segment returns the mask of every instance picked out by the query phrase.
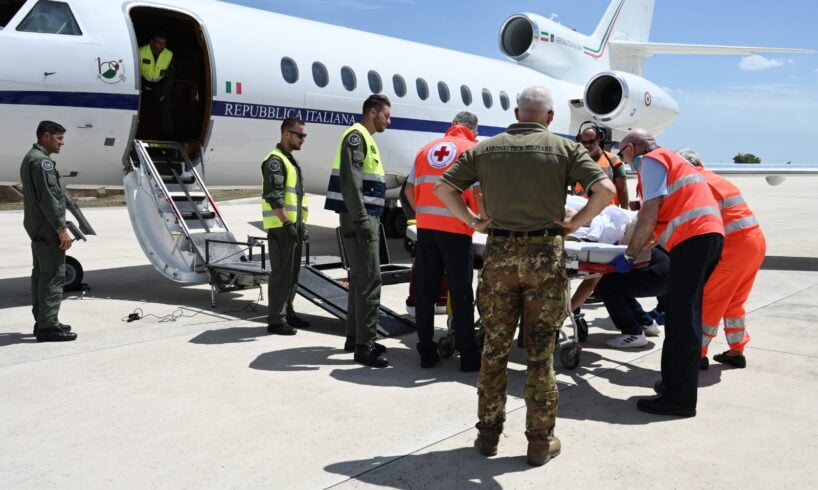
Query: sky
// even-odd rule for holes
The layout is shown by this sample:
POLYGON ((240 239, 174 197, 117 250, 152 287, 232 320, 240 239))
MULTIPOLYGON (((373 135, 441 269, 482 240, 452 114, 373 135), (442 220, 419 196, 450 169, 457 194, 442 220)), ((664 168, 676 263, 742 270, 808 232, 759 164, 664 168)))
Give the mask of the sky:
MULTIPOLYGON (((700 152, 706 162, 730 162, 736 153, 751 153, 760 157, 763 163, 818 163, 818 125, 813 121, 818 109, 818 54, 769 54, 748 57, 732 56, 670 55, 657 56, 647 59, 644 76, 669 92, 680 105, 679 118, 657 138, 661 145, 669 148, 690 147, 700 152)), ((507 16, 528 11, 547 17, 556 12, 558 22, 590 35, 608 6, 610 0, 509 0, 502 2, 487 0, 229 0, 239 4, 499 59, 507 59, 500 53, 497 39, 500 26, 507 16)), ((656 0, 650 41, 658 42, 818 49, 818 2, 803 0, 780 0, 773 2, 758 0, 656 0)))

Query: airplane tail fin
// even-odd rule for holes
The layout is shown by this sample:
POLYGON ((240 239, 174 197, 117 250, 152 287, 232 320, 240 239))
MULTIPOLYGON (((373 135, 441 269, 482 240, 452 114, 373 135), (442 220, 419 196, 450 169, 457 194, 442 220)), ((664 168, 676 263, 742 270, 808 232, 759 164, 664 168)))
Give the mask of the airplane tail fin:
POLYGON ((647 41, 650 33, 654 7, 654 0, 612 0, 602 18, 591 36, 592 40, 602 43, 609 40, 623 40, 635 42, 642 42, 647 41))

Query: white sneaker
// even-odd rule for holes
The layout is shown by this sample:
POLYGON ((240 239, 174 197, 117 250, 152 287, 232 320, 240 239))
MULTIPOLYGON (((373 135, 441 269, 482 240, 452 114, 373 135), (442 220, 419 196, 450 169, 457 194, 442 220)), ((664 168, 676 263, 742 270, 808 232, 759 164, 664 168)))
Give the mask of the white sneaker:
POLYGON ((445 305, 437 305, 436 303, 434 310, 435 314, 438 315, 444 315, 448 313, 447 310, 447 306, 445 305))
POLYGON ((644 334, 649 337, 658 337, 660 334, 660 329, 658 323, 654 320, 652 320, 652 324, 648 326, 643 326, 644 334))
POLYGON ((627 335, 629 334, 620 335, 606 341, 606 345, 616 348, 636 348, 644 346, 648 343, 647 339, 644 334, 636 335, 627 335))

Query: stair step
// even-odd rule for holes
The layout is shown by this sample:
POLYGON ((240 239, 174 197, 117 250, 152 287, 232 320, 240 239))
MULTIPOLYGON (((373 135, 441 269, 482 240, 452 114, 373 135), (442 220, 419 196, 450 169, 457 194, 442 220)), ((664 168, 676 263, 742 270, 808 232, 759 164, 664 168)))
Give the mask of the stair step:
MULTIPOLYGON (((198 216, 193 212, 181 212, 182 218, 186 220, 198 220, 198 216)), ((203 219, 213 219, 216 217, 216 213, 213 211, 200 211, 200 214, 203 219)))
MULTIPOLYGON (((187 195, 183 192, 169 192, 170 197, 175 201, 187 201, 187 195)), ((190 198, 195 201, 203 201, 206 197, 205 193, 201 192, 189 192, 190 198)))
POLYGON ((176 184, 180 182, 183 184, 189 185, 196 182, 194 175, 184 176, 180 176, 178 181, 172 174, 167 175, 161 174, 163 182, 167 183, 176 184))

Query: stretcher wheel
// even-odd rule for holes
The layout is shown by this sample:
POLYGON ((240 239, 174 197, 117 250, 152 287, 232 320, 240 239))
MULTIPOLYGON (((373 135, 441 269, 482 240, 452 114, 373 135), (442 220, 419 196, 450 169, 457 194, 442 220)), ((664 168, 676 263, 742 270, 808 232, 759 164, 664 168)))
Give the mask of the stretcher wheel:
POLYGON ((438 344, 437 350, 440 357, 446 359, 451 357, 454 353, 455 348, 454 341, 453 337, 448 335, 439 339, 438 344))
POLYGON ((575 320, 577 325, 577 333, 579 342, 584 342, 587 340, 589 332, 589 327, 587 322, 584 317, 583 312, 575 316, 575 320))
POLYGON ((560 358, 562 365, 568 369, 572 369, 576 368, 579 364, 580 358, 580 352, 579 345, 575 343, 571 343, 563 346, 560 350, 560 358))

